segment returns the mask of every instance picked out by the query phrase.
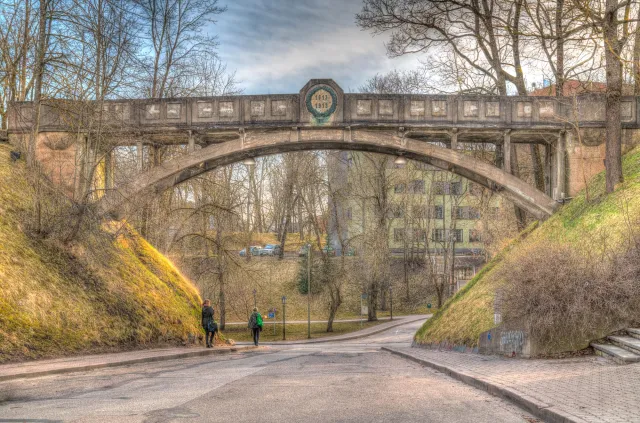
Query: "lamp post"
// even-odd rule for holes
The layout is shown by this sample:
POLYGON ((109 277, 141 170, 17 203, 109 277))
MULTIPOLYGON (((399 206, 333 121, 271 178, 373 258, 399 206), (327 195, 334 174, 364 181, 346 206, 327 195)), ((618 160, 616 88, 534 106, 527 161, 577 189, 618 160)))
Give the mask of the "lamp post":
POLYGON ((391 286, 389 287, 390 297, 390 320, 393 320, 393 287, 391 286))
POLYGON ((248 235, 246 249, 246 259, 248 263, 251 259, 252 254, 250 249, 251 239, 251 188, 252 190, 254 171, 256 162, 251 156, 242 161, 247 168, 249 179, 249 184, 247 194, 247 227, 246 227, 248 235))
POLYGON ((254 287, 253 291, 254 303, 254 308, 257 308, 257 300, 256 293, 257 295, 257 291, 254 287))
POLYGON ((311 278, 311 270, 312 250, 312 246, 309 242, 307 245, 307 276, 308 288, 307 286, 308 294, 308 339, 312 338, 311 337, 310 324, 310 306, 311 290, 310 286, 311 278))
POLYGON ((283 310, 282 314, 283 318, 283 340, 286 340, 286 326, 285 313, 286 307, 285 309, 286 303, 286 296, 282 296, 282 300, 283 310))

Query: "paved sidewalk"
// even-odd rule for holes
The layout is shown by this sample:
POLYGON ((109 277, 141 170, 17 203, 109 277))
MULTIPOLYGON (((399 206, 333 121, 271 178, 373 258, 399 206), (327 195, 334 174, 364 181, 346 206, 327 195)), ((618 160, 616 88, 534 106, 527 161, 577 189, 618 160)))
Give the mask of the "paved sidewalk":
MULTIPOLYGON (((377 334, 396 327, 418 321, 425 321, 433 315, 429 314, 430 315, 412 315, 402 316, 386 322, 357 331, 335 336, 326 336, 318 338, 292 341, 266 342, 260 342, 260 345, 273 345, 271 346, 286 345, 313 344, 340 341, 345 341, 358 339, 377 334)), ((236 345, 250 345, 253 343, 247 342, 237 342, 236 345)))
POLYGON ((17 379, 90 370, 103 368, 150 362, 229 353, 256 349, 256 347, 242 346, 238 347, 218 346, 216 348, 208 349, 201 347, 167 348, 132 351, 117 353, 78 356, 47 360, 40 360, 0 365, 0 382, 17 379))
MULTIPOLYGON (((363 319, 354 318, 352 319, 346 319, 334 320, 334 323, 341 323, 366 322, 367 320, 365 316, 363 319)), ((307 324, 309 320, 297 320, 291 321, 287 320, 285 324, 307 324)), ((242 322, 226 322, 225 325, 240 326, 245 325, 249 322, 246 321, 242 322)), ((274 319, 268 319, 263 317, 265 324, 274 324, 274 319)), ((327 320, 311 320, 311 323, 327 323, 327 320)), ((391 317, 381 317, 377 319, 380 321, 389 321, 391 317)), ((403 315, 395 316, 394 320, 403 318, 408 316, 403 315)), ((276 324, 281 324, 282 320, 275 319, 276 324)))
MULTIPOLYGON (((83 371, 102 368, 119 366, 150 362, 229 353, 257 349, 250 343, 238 343, 233 347, 221 346, 211 349, 200 347, 171 348, 142 350, 117 353, 78 356, 47 360, 30 361, 19 363, 0 365, 0 382, 17 379, 83 371)), ((328 342, 351 340, 373 335, 397 326, 420 320, 425 320, 430 316, 418 315, 405 316, 359 331, 337 336, 331 336, 309 340, 272 343, 263 345, 285 345, 328 342)))
POLYGON ((512 359, 474 354, 406 347, 402 348, 385 348, 384 349, 429 366, 474 386, 486 390, 495 395, 511 400, 539 417, 552 422, 640 422, 640 363, 629 365, 618 365, 606 359, 594 356, 566 359, 512 359))

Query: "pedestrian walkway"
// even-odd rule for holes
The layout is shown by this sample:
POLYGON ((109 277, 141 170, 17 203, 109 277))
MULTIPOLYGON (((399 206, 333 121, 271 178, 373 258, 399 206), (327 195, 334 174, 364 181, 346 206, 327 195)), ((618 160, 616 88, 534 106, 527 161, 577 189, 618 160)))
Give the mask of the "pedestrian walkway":
MULTIPOLYGON (((363 319, 358 318, 334 320, 334 324, 337 323, 345 323, 364 322, 368 321, 366 317, 362 318, 363 319)), ((287 325, 292 324, 307 324, 309 320, 295 320, 291 321, 287 320, 286 323, 287 325)), ((249 322, 246 321, 242 322, 226 322, 225 325, 238 326, 245 326, 249 322)), ((265 323, 274 324, 274 319, 269 319, 263 317, 265 323)), ((327 323, 327 320, 311 320, 311 323, 327 323)), ((381 317, 377 319, 380 321, 389 321, 391 317, 381 317)), ((405 318, 407 316, 396 316, 393 320, 405 318)), ((275 324, 280 324, 281 320, 275 319, 275 324)))
POLYGON ((474 354, 406 347, 398 348, 384 348, 384 349, 414 360, 496 395, 509 399, 546 421, 557 422, 640 422, 640 364, 618 365, 607 359, 595 356, 565 359, 514 359, 474 354))
POLYGON ((210 349, 192 347, 188 348, 172 348, 141 350, 106 354, 86 355, 47 360, 40 360, 0 365, 0 382, 9 380, 91 370, 101 368, 185 358, 230 353, 257 348, 251 346, 235 347, 217 346, 216 348, 210 349))
MULTIPOLYGON (((101 368, 168 360, 236 352, 257 349, 251 343, 238 343, 235 347, 221 346, 211 349, 207 349, 200 347, 190 347, 140 350, 107 354, 87 355, 61 358, 57 359, 31 361, 19 363, 0 365, 0 382, 16 379, 91 370, 101 368)), ((402 325, 420 320, 426 320, 430 315, 410 315, 358 331, 338 336, 331 336, 309 340, 273 343, 272 345, 284 345, 342 341, 366 337, 402 325)))
MULTIPOLYGON (((396 327, 418 321, 425 321, 433 315, 429 314, 430 315, 409 315, 395 318, 386 322, 357 331, 335 336, 327 336, 319 338, 291 341, 265 342, 261 342, 260 345, 288 345, 311 344, 331 342, 354 340, 377 334, 396 327)), ((238 342, 237 345, 249 345, 252 343, 244 342, 238 342)))

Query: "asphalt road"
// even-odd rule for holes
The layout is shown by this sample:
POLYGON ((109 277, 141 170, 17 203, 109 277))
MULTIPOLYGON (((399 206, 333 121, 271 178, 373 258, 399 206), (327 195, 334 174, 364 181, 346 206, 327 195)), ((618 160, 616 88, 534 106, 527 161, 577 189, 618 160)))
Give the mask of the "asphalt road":
POLYGON ((412 323, 360 340, 267 348, 261 351, 169 361, 0 383, 0 422, 163 422, 475 422, 536 422, 532 416, 509 403, 461 383, 435 371, 379 350, 382 345, 406 345, 420 323, 412 323))

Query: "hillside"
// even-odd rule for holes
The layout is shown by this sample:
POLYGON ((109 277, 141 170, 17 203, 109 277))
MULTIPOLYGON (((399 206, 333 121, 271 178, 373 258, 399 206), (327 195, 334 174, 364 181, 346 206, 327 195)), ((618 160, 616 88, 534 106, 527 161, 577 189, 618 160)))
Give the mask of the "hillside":
MULTIPOLYGON (((445 303, 435 316, 424 324, 415 335, 415 341, 419 344, 433 344, 446 343, 473 347, 477 346, 480 334, 496 326, 494 322, 494 306, 497 293, 512 284, 514 275, 518 274, 518 258, 531 257, 543 251, 551 251, 562 248, 586 257, 615 256, 625 252, 631 240, 629 234, 639 235, 633 228, 638 228, 640 212, 640 146, 625 155, 623 159, 624 183, 612 194, 606 195, 604 191, 604 173, 597 175, 588 186, 589 202, 584 191, 544 223, 530 227, 500 253, 463 289, 445 303)), ((616 322, 598 322, 599 316, 593 315, 591 321, 594 327, 590 335, 595 339, 617 329, 616 322)), ((579 349, 587 346, 589 341, 583 338, 577 339, 565 339, 558 343, 567 349, 579 349)), ((540 262, 539 267, 551 267, 550 263, 540 262)), ((564 348, 555 347, 557 353, 564 348)))
POLYGON ((200 297, 195 287, 163 256, 126 224, 112 224, 71 245, 63 246, 48 240, 29 235, 25 229, 24 217, 31 214, 33 190, 26 178, 24 162, 12 163, 9 159, 10 146, 0 142, 0 362, 58 356, 91 351, 105 351, 163 344, 183 344, 200 335, 199 317, 200 297))

